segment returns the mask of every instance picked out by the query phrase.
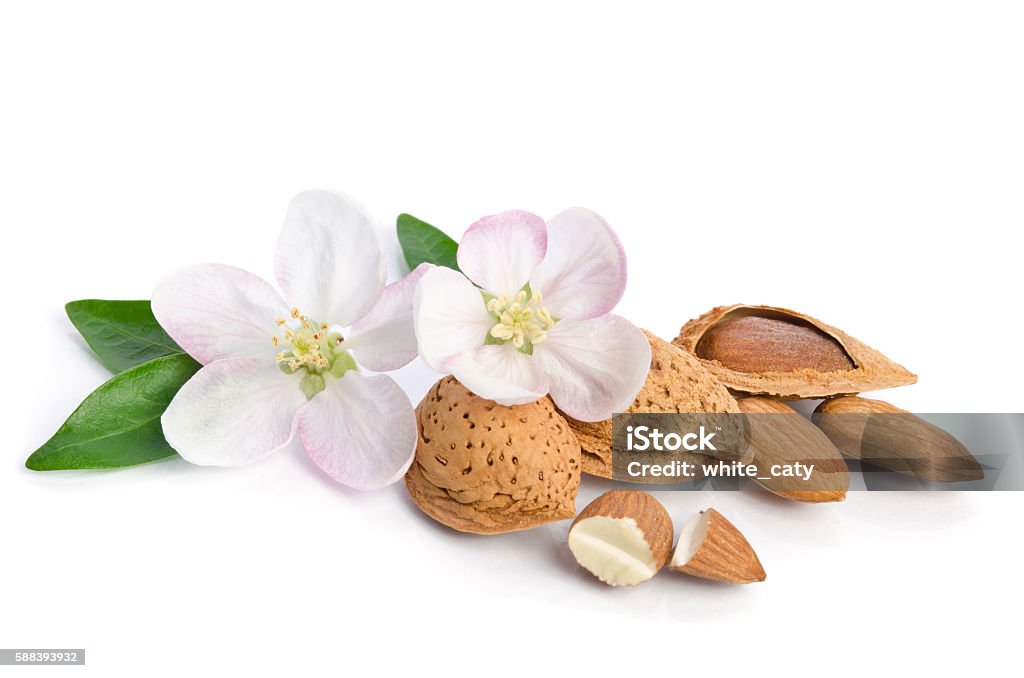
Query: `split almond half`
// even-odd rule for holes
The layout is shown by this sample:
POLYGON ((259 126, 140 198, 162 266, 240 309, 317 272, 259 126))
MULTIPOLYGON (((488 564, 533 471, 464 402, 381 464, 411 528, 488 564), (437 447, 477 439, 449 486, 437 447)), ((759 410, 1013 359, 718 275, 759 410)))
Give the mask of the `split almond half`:
POLYGON ((691 518, 682 529, 679 539, 669 564, 670 569, 705 579, 740 584, 765 581, 766 574, 753 548, 736 527, 716 510, 710 508, 691 518))
POLYGON ((767 306, 734 305, 714 308, 698 318, 686 323, 673 343, 696 356, 717 379, 735 392, 791 399, 816 398, 864 392, 915 383, 917 376, 879 352, 838 329, 809 316, 786 309, 767 306))
POLYGON ((649 580, 666 564, 672 547, 673 529, 671 519, 663 505, 650 494, 629 490, 613 490, 602 495, 589 504, 578 516, 570 529, 568 539, 569 547, 578 563, 602 581, 612 586, 631 586, 649 580))

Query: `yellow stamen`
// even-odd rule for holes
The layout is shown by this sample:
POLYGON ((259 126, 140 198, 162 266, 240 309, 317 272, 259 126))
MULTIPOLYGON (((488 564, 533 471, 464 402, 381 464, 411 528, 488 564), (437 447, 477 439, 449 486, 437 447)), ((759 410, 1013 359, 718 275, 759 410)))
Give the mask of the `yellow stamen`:
POLYGON ((272 341, 275 347, 284 347, 275 356, 275 360, 282 365, 282 369, 294 372, 303 369, 312 374, 323 374, 328 371, 336 377, 350 369, 355 369, 355 364, 348 352, 338 347, 343 343, 343 337, 338 332, 328 332, 330 324, 316 321, 302 314, 298 308, 292 308, 290 312, 291 320, 279 319, 275 322, 282 327, 281 336, 273 336, 272 341), (335 361, 342 356, 347 356, 347 362, 343 362, 344 369, 335 372, 335 361))
POLYGON ((519 290, 511 301, 503 295, 489 299, 485 304, 488 311, 497 321, 489 331, 490 336, 501 342, 511 342, 516 349, 523 349, 527 343, 533 345, 543 342, 547 337, 547 330, 554 326, 556 321, 545 307, 541 305, 542 294, 538 291, 519 290))

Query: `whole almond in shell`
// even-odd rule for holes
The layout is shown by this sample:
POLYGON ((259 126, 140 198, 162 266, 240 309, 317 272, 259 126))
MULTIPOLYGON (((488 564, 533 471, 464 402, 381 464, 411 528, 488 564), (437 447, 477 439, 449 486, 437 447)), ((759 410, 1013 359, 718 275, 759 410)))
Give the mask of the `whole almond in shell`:
POLYGON ((917 379, 915 375, 877 351, 842 331, 810 316, 786 309, 767 306, 734 305, 718 307, 685 324, 673 343, 698 357, 706 368, 732 391, 741 393, 773 396, 786 399, 818 398, 846 394, 852 394, 915 383, 917 379))
POLYGON ((671 518, 662 504, 649 493, 631 490, 612 490, 595 499, 580 513, 570 528, 568 542, 571 551, 579 564, 607 584, 614 586, 636 585, 653 577, 667 562, 672 547, 673 529, 671 518))
POLYGON ((743 413, 748 414, 747 421, 748 442, 753 453, 753 464, 757 470, 757 483, 773 493, 791 500, 811 503, 841 501, 845 498, 850 482, 848 467, 842 456, 830 440, 810 421, 784 403, 769 398, 753 396, 739 399, 738 404, 743 413), (806 467, 814 465, 808 479, 772 475, 772 466, 791 467, 798 461, 806 467))
POLYGON ((843 454, 897 472, 911 475, 923 481, 944 483, 977 480, 984 477, 984 471, 970 451, 950 434, 917 416, 883 401, 851 396, 830 399, 821 403, 812 416, 812 420, 829 438, 843 454))
POLYGON ((523 405, 503 406, 477 396, 449 375, 433 386, 417 407, 418 440, 414 459, 405 477, 405 484, 411 498, 422 511, 439 522, 460 531, 482 534, 494 534, 526 529, 550 522, 571 518, 575 515, 575 498, 580 479, 580 446, 569 426, 547 398, 523 405))
MULTIPOLYGON (((644 330, 651 347, 652 358, 647 380, 626 413, 736 413, 740 411, 733 396, 694 356, 644 330)), ((596 422, 582 422, 566 416, 583 449, 583 472, 610 479, 613 475, 612 442, 612 419, 596 422)), ((699 469, 701 463, 708 460, 706 456, 681 451, 675 454, 680 460, 695 463, 699 469)), ((720 425, 723 420, 717 419, 716 424, 720 425)))

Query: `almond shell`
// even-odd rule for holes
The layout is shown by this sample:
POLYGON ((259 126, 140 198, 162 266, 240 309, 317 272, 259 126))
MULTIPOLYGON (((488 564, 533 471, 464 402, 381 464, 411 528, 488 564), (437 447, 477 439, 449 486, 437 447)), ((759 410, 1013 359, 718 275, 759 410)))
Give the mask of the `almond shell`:
POLYGON ((807 369, 784 372, 773 371, 750 373, 733 370, 716 361, 698 358, 703 365, 722 383, 734 392, 756 395, 766 395, 786 399, 822 398, 837 395, 853 394, 915 383, 917 376, 869 346, 840 330, 810 316, 784 308, 738 304, 717 307, 686 323, 672 342, 696 357, 698 344, 705 333, 717 323, 728 317, 747 315, 790 318, 809 324, 840 344, 855 365, 854 369, 825 372, 807 369))
MULTIPOLYGON (((643 330, 651 346, 651 366, 646 381, 626 413, 739 413, 740 409, 732 395, 701 363, 696 357, 648 331, 643 330)), ((582 468, 585 473, 606 478, 613 478, 612 451, 612 419, 595 422, 579 421, 563 414, 583 448, 582 468)), ((680 452, 677 456, 699 462, 702 456, 680 452)))
POLYGON ((503 406, 475 395, 449 375, 431 388, 416 409, 418 436, 415 457, 404 479, 409 496, 422 511, 442 524, 460 531, 481 534, 495 534, 527 529, 553 521, 571 518, 575 515, 575 498, 581 475, 580 464, 581 448, 568 424, 547 398, 523 405, 503 406))

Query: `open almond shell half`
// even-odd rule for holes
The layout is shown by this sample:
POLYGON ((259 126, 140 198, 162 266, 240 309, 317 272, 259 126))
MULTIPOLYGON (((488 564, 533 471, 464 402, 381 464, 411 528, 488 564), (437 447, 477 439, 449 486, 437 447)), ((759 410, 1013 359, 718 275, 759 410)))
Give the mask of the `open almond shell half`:
POLYGON ((737 304, 715 308, 684 325, 673 343, 696 356, 716 378, 734 392, 790 399, 819 398, 870 391, 915 383, 917 376, 869 346, 838 329, 809 316, 783 308, 737 304))

